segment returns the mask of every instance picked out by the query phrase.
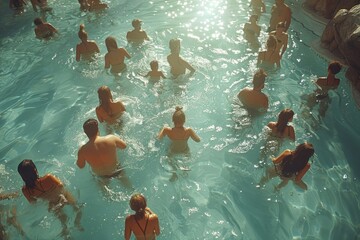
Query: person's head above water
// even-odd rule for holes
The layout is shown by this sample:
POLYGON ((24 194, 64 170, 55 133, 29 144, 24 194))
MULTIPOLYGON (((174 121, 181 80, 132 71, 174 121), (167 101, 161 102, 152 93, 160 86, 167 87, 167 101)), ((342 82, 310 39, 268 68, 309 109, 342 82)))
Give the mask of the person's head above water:
POLYGON ((158 70, 158 61, 156 60, 154 60, 150 62, 150 64, 151 70, 156 71, 158 70))
POLYGON ((112 51, 110 50, 118 49, 117 43, 115 38, 111 36, 110 36, 106 38, 105 42, 107 49, 108 52, 112 51))
POLYGON ((277 46, 277 40, 275 36, 271 35, 270 35, 266 43, 266 48, 269 50, 275 50, 277 46))
POLYGON ((135 210, 135 215, 141 217, 145 215, 145 212, 147 205, 146 199, 142 194, 138 193, 134 193, 131 198, 129 203, 130 207, 134 212, 135 210))
POLYGON ((265 79, 267 76, 266 72, 262 69, 258 69, 255 73, 253 77, 253 81, 252 81, 254 88, 258 88, 263 86, 265 81, 265 79))
POLYGON ((37 27, 38 26, 42 24, 44 24, 43 20, 40 18, 36 18, 34 19, 34 23, 37 27))
POLYGON ((285 109, 281 111, 278 116, 278 120, 276 124, 277 130, 278 132, 283 133, 289 121, 291 121, 294 115, 294 112, 290 109, 285 109))
POLYGON ((249 19, 250 19, 250 22, 255 22, 256 23, 257 22, 259 17, 257 16, 259 15, 254 14, 252 15, 251 15, 249 19))
POLYGON ((335 75, 336 74, 340 72, 342 68, 342 66, 339 62, 335 61, 331 62, 328 66, 328 71, 329 71, 333 74, 335 75))
POLYGON ((98 129, 98 121, 95 119, 88 119, 83 125, 83 129, 86 134, 87 135, 89 139, 94 137, 97 136, 99 130, 98 129))
POLYGON ((175 111, 172 117, 172 120, 175 125, 183 125, 185 122, 185 115, 183 111, 182 112, 182 107, 178 106, 176 106, 175 111))
POLYGON ((105 103, 107 103, 113 100, 113 99, 110 88, 109 87, 104 85, 99 88, 97 92, 98 92, 98 96, 100 104, 101 105, 105 103))
POLYGON ((139 19, 134 19, 132 22, 132 26, 136 29, 140 29, 141 27, 142 21, 139 19))
POLYGON ((81 24, 79 28, 78 37, 83 41, 87 41, 88 37, 88 35, 86 31, 85 30, 85 25, 83 24, 81 24))
POLYGON ((171 53, 180 53, 180 40, 175 38, 176 39, 171 39, 169 42, 169 47, 171 51, 171 53))
POLYGON ((39 177, 36 166, 35 165, 32 160, 26 159, 25 158, 18 166, 18 172, 22 178, 25 183, 25 186, 29 188, 34 188, 36 180, 40 178, 39 177))

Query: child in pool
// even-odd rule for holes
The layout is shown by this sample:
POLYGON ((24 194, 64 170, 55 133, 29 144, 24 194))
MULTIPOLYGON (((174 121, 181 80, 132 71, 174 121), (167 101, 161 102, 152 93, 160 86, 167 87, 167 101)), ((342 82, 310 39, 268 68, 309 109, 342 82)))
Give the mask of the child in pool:
POLYGON ((22 188, 23 194, 30 203, 34 203, 40 199, 44 200, 48 202, 48 210, 53 212, 58 217, 61 222, 63 228, 62 233, 63 237, 64 236, 68 235, 68 232, 66 223, 68 218, 62 209, 66 204, 70 204, 73 208, 76 213, 75 221, 75 225, 79 230, 83 230, 80 224, 81 216, 81 212, 79 207, 78 207, 74 198, 64 187, 63 183, 57 178, 54 175, 48 174, 42 177, 39 177, 36 167, 32 160, 25 159, 18 166, 18 171, 23 180, 25 184, 22 188))
POLYGON ((308 143, 304 143, 299 145, 298 145, 294 151, 287 149, 277 157, 272 159, 273 166, 267 169, 266 174, 261 180, 259 184, 260 186, 263 185, 271 179, 277 176, 281 178, 282 182, 275 187, 276 190, 278 190, 286 185, 290 179, 298 186, 304 190, 307 190, 307 186, 302 180, 302 179, 306 172, 310 169, 310 165, 309 160, 314 154, 314 149, 312 144, 308 143))
POLYGON ((144 196, 140 194, 133 194, 130 200, 130 206, 133 211, 135 211, 135 214, 127 216, 125 222, 125 240, 129 240, 131 236, 131 233, 134 233, 136 239, 153 239, 160 234, 160 230, 158 216, 154 213, 147 206, 146 200, 144 196))
POLYGON ((145 77, 150 77, 151 80, 156 81, 160 80, 160 78, 166 79, 164 78, 166 78, 163 73, 163 72, 158 70, 159 66, 158 65, 158 61, 154 60, 150 62, 151 71, 149 71, 145 77))

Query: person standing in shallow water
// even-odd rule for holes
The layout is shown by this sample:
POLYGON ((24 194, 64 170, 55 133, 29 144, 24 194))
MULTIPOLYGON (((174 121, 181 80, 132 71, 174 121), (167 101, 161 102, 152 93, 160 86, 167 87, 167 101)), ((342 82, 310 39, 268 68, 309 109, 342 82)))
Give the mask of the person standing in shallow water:
POLYGON ((268 102, 268 96, 261 92, 264 87, 265 79, 267 76, 266 72, 262 69, 259 69, 254 75, 252 83, 253 83, 253 87, 252 89, 248 87, 244 88, 239 92, 237 96, 238 98, 246 109, 258 112, 266 112, 268 108, 269 103, 268 102))
POLYGON ((146 200, 144 196, 140 194, 133 194, 130 200, 130 206, 133 211, 135 211, 135 214, 127 216, 125 222, 125 235, 124 233, 125 240, 130 240, 131 234, 133 233, 137 240, 153 240, 160 234, 160 230, 158 216, 154 213, 147 206, 146 200))
POLYGON ((111 73, 116 74, 118 74, 122 72, 126 69, 126 64, 124 63, 125 57, 129 59, 131 57, 127 51, 123 48, 118 48, 115 37, 107 37, 105 41, 108 53, 106 53, 105 58, 105 69, 109 69, 111 66, 111 73))
POLYGON ((77 44, 76 49, 76 61, 80 61, 80 59, 87 60, 91 60, 93 59, 95 54, 98 53, 100 53, 98 46, 95 41, 89 40, 88 39, 88 35, 86 31, 85 30, 85 25, 83 24, 81 24, 79 30, 78 35, 79 39, 80 37, 81 43, 77 44))
POLYGON ((278 23, 275 31, 270 32, 270 36, 271 35, 275 36, 276 40, 277 40, 276 49, 280 56, 281 59, 283 55, 284 54, 288 44, 288 35, 285 31, 285 25, 283 22, 279 22, 281 23, 278 23))
POLYGON ((293 141, 295 141, 295 132, 293 126, 287 124, 293 120, 294 112, 290 109, 283 109, 278 116, 278 121, 276 122, 269 122, 267 126, 271 129, 271 135, 275 137, 282 138, 288 138, 293 141))
POLYGON ((109 87, 105 86, 101 86, 98 90, 99 105, 96 109, 96 114, 99 121, 100 122, 105 122, 108 124, 113 124, 117 122, 117 121, 122 115, 126 110, 125 107, 121 101, 114 102, 113 99, 111 92, 109 87))
POLYGON ((45 22, 40 18, 35 18, 34 21, 35 27, 34 31, 37 38, 40 39, 48 40, 54 36, 58 32, 56 28, 52 25, 49 23, 45 22))
POLYGON ((23 194, 30 203, 35 203, 39 199, 45 200, 49 202, 48 210, 53 212, 58 217, 61 222, 63 228, 62 235, 66 238, 69 233, 67 226, 68 216, 63 212, 63 207, 68 204, 71 205, 76 213, 75 221, 75 225, 80 231, 84 230, 80 224, 81 218, 81 211, 79 207, 78 207, 74 198, 64 187, 63 183, 57 178, 54 175, 48 174, 42 177, 39 177, 37 169, 35 165, 32 160, 24 159, 18 166, 18 171, 23 180, 25 184, 22 188, 23 194))
POLYGON ((169 42, 169 47, 171 51, 171 53, 167 56, 167 60, 169 64, 171 69, 170 68, 171 73, 175 78, 181 75, 186 73, 186 69, 188 69, 192 75, 195 71, 195 69, 186 61, 180 57, 180 40, 178 39, 171 39, 169 42))
POLYGON ((289 28, 291 21, 291 10, 289 6, 284 3, 286 1, 284 0, 275 0, 275 3, 272 7, 271 12, 271 16, 270 20, 269 27, 268 31, 270 32, 276 30, 276 27, 279 22, 283 22, 285 25, 285 32, 287 32, 289 28))
POLYGON ((150 40, 147 34, 144 30, 141 29, 142 21, 139 19, 134 19, 132 22, 133 30, 128 32, 127 33, 126 37, 128 42, 137 44, 141 44, 142 43, 146 40, 150 40))

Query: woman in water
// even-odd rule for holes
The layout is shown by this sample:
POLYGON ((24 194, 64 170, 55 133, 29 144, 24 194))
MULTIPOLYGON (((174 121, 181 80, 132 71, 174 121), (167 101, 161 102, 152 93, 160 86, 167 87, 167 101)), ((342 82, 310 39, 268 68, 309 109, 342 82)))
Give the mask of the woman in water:
POLYGON ((61 222, 63 229, 62 234, 67 236, 68 232, 66 223, 68 219, 62 208, 67 204, 71 205, 76 213, 75 222, 76 227, 80 230, 82 230, 80 223, 81 217, 81 213, 80 209, 76 204, 74 197, 64 187, 63 183, 57 178, 54 175, 48 174, 42 177, 39 177, 37 169, 35 165, 32 160, 25 159, 18 166, 18 171, 23 180, 25 184, 22 188, 23 194, 30 203, 33 203, 40 199, 47 201, 49 203, 48 210, 54 212, 61 222))
POLYGON ((253 48, 259 48, 259 45, 258 38, 260 34, 261 28, 257 23, 258 19, 258 15, 251 15, 249 21, 250 22, 245 23, 243 30, 244 32, 244 38, 250 43, 253 48))
POLYGON ((85 32, 85 28, 84 24, 81 24, 80 27, 78 34, 79 39, 80 37, 81 43, 77 44, 76 49, 76 61, 80 61, 81 58, 85 60, 92 60, 94 56, 95 53, 99 53, 100 51, 95 41, 89 40, 88 39, 88 35, 86 31, 85 32))
POLYGON ((111 73, 116 74, 120 73, 126 69, 126 66, 124 62, 126 56, 127 59, 132 58, 131 57, 127 51, 123 48, 118 48, 115 37, 107 37, 105 41, 108 53, 105 56, 105 69, 109 69, 111 65, 111 73))
POLYGON ((271 129, 271 135, 275 137, 282 138, 289 138, 289 139, 294 141, 295 139, 295 134, 293 126, 287 124, 293 120, 294 112, 290 109, 283 109, 278 116, 278 121, 276 122, 269 122, 267 126, 271 129))
POLYGON ((270 35, 267 41, 266 46, 266 50, 258 53, 257 65, 259 66, 261 65, 270 66, 274 66, 275 63, 278 68, 280 67, 280 56, 278 51, 277 50, 277 40, 275 36, 271 35, 270 35))
POLYGON ((146 200, 144 196, 140 194, 133 194, 130 200, 130 206, 133 211, 135 211, 135 214, 127 216, 125 222, 125 240, 129 240, 131 236, 133 232, 137 240, 143 239, 149 240, 153 240, 160 234, 160 230, 158 216, 151 211, 147 206, 146 200))
POLYGON ((310 167, 309 159, 313 156, 314 152, 313 144, 308 143, 304 143, 299 145, 298 145, 294 151, 287 149, 277 157, 272 159, 273 166, 267 169, 266 174, 261 180, 259 184, 260 186, 263 185, 271 179, 277 176, 281 178, 282 182, 275 187, 276 190, 278 190, 286 185, 290 179, 297 185, 304 190, 307 190, 307 185, 301 180, 310 167))
POLYGON ((101 86, 98 90, 99 105, 96 109, 96 114, 99 121, 100 122, 104 122, 104 121, 108 124, 112 124, 116 123, 117 119, 122 115, 124 111, 126 111, 125 107, 121 101, 114 102, 113 99, 111 92, 109 87, 105 86, 101 86))
POLYGON ((169 42, 169 47, 171 51, 171 52, 167 57, 167 59, 171 69, 171 73, 175 78, 182 74, 186 74, 186 69, 190 70, 191 74, 195 72, 195 69, 186 61, 180 57, 180 40, 178 39, 171 39, 169 42))
POLYGON ((275 31, 270 32, 270 35, 272 35, 276 37, 277 42, 277 46, 276 50, 279 54, 281 59, 284 53, 287 48, 288 42, 288 35, 285 31, 285 23, 283 22, 279 22, 281 23, 278 23, 275 31))

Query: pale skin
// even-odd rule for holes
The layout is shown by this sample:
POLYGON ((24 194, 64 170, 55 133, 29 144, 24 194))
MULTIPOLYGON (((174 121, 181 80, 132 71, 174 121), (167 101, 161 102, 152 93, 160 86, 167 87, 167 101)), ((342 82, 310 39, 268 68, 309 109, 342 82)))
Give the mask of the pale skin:
POLYGON ((84 168, 86 163, 88 163, 92 169, 94 173, 100 176, 109 176, 113 174, 118 168, 119 163, 117 159, 117 149, 126 149, 126 143, 118 137, 114 135, 108 135, 103 137, 98 134, 94 137, 89 139, 89 141, 79 149, 78 153, 77 166, 80 168, 84 168))
MULTIPOLYGON (((303 177, 309 169, 311 167, 310 166, 309 162, 306 166, 293 177, 292 178, 288 178, 281 176, 280 177, 282 181, 282 182, 275 187, 275 190, 278 190, 288 184, 289 180, 291 180, 298 186, 304 190, 307 190, 307 186, 302 180, 303 177)), ((272 167, 267 169, 266 174, 260 181, 259 185, 263 185, 271 179, 276 177, 279 176, 279 175, 275 167, 272 167)), ((287 149, 277 157, 272 159, 272 162, 279 167, 279 165, 283 160, 286 156, 288 156, 292 154, 291 150, 287 149)))
POLYGON ((284 2, 284 0, 276 0, 271 10, 270 26, 269 27, 270 31, 271 31, 275 30, 278 23, 280 22, 284 22, 285 24, 285 31, 287 31, 290 25, 291 21, 291 10, 288 5, 287 6, 284 2))
MULTIPOLYGON (((271 129, 271 134, 274 136, 281 138, 288 138, 293 141, 295 141, 295 132, 293 126, 287 126, 282 134, 278 133, 276 125, 278 123, 274 122, 269 122, 267 126, 271 129)), ((288 121, 292 121, 292 119, 288 121)))
POLYGON ((278 41, 276 50, 280 55, 280 57, 281 59, 284 53, 287 48, 288 42, 288 34, 285 32, 284 31, 285 29, 281 27, 277 27, 276 31, 272 31, 270 34, 270 35, 274 35, 278 41))
POLYGON ((267 49, 266 51, 263 51, 259 52, 257 60, 257 64, 258 66, 263 64, 266 63, 272 65, 274 65, 275 64, 277 68, 280 68, 280 60, 281 58, 279 54, 276 50, 275 48, 271 49, 267 49))
POLYGON ((34 30, 35 32, 36 37, 40 39, 46 39, 52 36, 59 31, 49 23, 43 23, 43 24, 36 26, 34 30))
POLYGON ((126 217, 125 224, 125 232, 124 234, 125 240, 130 240, 130 239, 132 232, 135 236, 137 240, 152 240, 156 238, 160 233, 160 230, 158 216, 151 211, 150 208, 146 208, 145 213, 145 217, 137 220, 137 224, 135 220, 135 215, 130 215, 126 217), (143 229, 144 231, 146 223, 148 217, 148 222, 146 228, 145 235, 145 237, 142 231, 143 229), (140 225, 142 229, 141 230, 138 224, 140 225))
POLYGON ((112 100, 109 104, 112 114, 110 115, 100 106, 96 107, 96 114, 99 121, 100 122, 105 122, 109 124, 113 124, 116 123, 118 118, 126 111, 125 107, 122 103, 121 101, 116 102, 112 102, 112 100))
POLYGON ((111 65, 111 72, 115 73, 119 73, 123 71, 126 67, 125 62, 124 64, 125 57, 129 59, 131 57, 127 51, 123 48, 117 48, 119 49, 114 49, 109 52, 105 55, 105 69, 109 69, 111 65))
POLYGON ((167 60, 171 68, 171 70, 170 70, 173 76, 176 77, 182 74, 184 74, 186 73, 186 69, 188 69, 191 73, 192 75, 195 71, 195 69, 186 61, 179 56, 179 54, 175 53, 171 53, 171 54, 167 56, 167 60))
POLYGON ((256 88, 254 87, 253 89, 249 88, 245 88, 240 91, 238 95, 239 100, 242 102, 245 107, 250 109, 255 110, 262 112, 263 111, 267 111, 269 103, 268 102, 268 98, 265 94, 261 92, 261 90, 264 86, 264 84, 262 84, 262 85, 256 88))
POLYGON ((94 54, 100 52, 98 46, 95 41, 89 40, 83 40, 81 43, 77 44, 76 49, 76 61, 80 61, 81 57, 84 60, 90 60, 92 59, 94 54))

